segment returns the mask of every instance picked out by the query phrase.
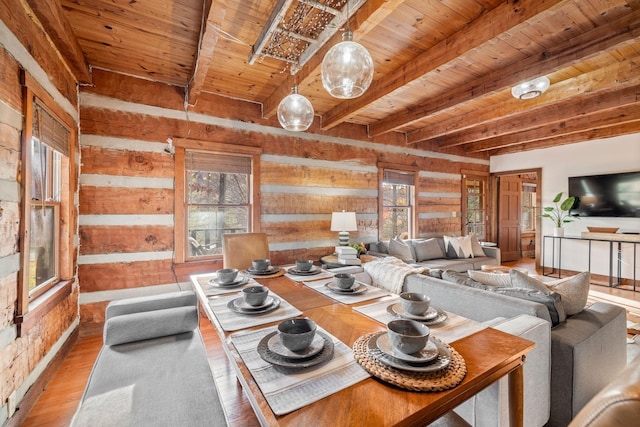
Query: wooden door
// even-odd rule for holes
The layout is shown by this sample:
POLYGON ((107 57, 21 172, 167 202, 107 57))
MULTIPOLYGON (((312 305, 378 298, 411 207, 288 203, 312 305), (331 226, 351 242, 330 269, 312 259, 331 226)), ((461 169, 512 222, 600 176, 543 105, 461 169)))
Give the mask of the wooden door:
POLYGON ((513 261, 521 258, 520 218, 521 206, 521 179, 517 176, 501 176, 499 180, 498 221, 498 246, 501 251, 501 257, 502 261, 513 261))

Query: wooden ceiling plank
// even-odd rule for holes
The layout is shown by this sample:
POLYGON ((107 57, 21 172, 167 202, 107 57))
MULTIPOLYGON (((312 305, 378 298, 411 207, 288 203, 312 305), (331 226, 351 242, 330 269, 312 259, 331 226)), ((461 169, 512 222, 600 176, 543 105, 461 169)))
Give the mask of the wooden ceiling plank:
MULTIPOLYGON (((291 92, 291 89, 295 83, 300 87, 305 86, 314 76, 318 74, 323 59, 329 49, 342 40, 342 35, 337 33, 324 44, 298 71, 295 76, 290 75, 280 86, 276 88, 268 98, 263 102, 263 116, 266 118, 272 117, 276 112, 280 101, 291 92)), ((350 20, 350 28, 354 34, 354 39, 363 37, 394 11, 400 5, 407 0, 368 0, 365 4, 360 7, 350 20)))
POLYGON ((514 64, 503 68, 499 71, 490 73, 482 78, 460 86, 455 90, 428 100, 407 110, 400 111, 370 125, 370 136, 377 136, 397 129, 408 124, 425 118, 460 104, 472 101, 477 101, 481 98, 491 95, 509 88, 519 83, 537 77, 548 74, 622 45, 632 43, 640 36, 640 10, 625 16, 609 24, 598 27, 577 37, 572 38, 556 46, 553 50, 545 51, 514 64))
POLYGON ((485 140, 467 145, 464 149, 468 152, 473 152, 488 151, 507 146, 529 143, 549 138, 553 138, 562 135, 566 136, 571 134, 583 132, 596 128, 608 127, 633 121, 640 120, 640 102, 638 102, 591 114, 586 114, 567 120, 547 125, 540 126, 533 129, 485 140))
POLYGON ((224 19, 226 14, 226 0, 212 0, 207 13, 205 10, 206 16, 205 25, 203 29, 202 37, 195 62, 193 75, 188 83, 187 96, 187 103, 192 106, 196 104, 199 96, 202 90, 211 65, 211 61, 218 41, 218 33, 217 28, 221 28, 224 19))
POLYGON ((90 69, 82 50, 75 36, 70 23, 65 16, 61 5, 58 0, 40 1, 42 0, 27 0, 28 5, 33 11, 56 47, 69 66, 73 74, 80 83, 87 84, 91 84, 91 76, 90 69))
POLYGON ((522 152, 582 142, 597 139, 602 139, 631 134, 640 133, 640 119, 604 127, 590 129, 582 132, 578 132, 567 135, 556 136, 551 138, 528 142, 527 144, 518 144, 487 151, 491 156, 522 152))
POLYGON ((402 66, 398 67, 395 71, 372 83, 367 92, 359 98, 341 103, 323 115, 323 129, 327 130, 351 118, 372 103, 413 81, 455 59, 462 54, 472 50, 525 22, 557 6, 567 0, 550 0, 546 1, 532 0, 523 0, 516 2, 506 2, 480 16, 457 32, 402 66))
POLYGON ((540 115, 548 116, 545 110, 554 105, 561 105, 569 102, 573 104, 580 103, 581 97, 587 96, 592 98, 628 87, 640 84, 640 58, 633 58, 617 63, 605 68, 588 73, 554 84, 553 88, 540 97, 524 102, 520 100, 513 98, 494 107, 485 109, 481 111, 474 110, 465 114, 438 121, 415 131, 408 133, 406 141, 410 144, 422 141, 433 140, 445 136, 446 140, 438 142, 440 147, 448 147, 465 144, 469 142, 461 132, 482 125, 487 125, 507 119, 511 120, 518 116, 523 114, 529 117, 540 115))

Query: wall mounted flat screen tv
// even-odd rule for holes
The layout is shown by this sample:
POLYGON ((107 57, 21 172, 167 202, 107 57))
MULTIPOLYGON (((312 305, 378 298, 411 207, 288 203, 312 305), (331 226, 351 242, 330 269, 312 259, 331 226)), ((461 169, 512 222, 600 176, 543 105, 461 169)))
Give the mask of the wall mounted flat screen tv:
POLYGON ((571 213, 586 217, 592 216, 597 217, 640 217, 640 171, 633 172, 573 177, 569 177, 569 194, 577 198, 571 213))

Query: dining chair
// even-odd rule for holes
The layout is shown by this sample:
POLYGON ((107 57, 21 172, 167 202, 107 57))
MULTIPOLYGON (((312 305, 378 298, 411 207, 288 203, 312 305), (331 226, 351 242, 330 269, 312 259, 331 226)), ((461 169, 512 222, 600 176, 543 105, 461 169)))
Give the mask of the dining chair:
POLYGON ((252 261, 256 259, 269 259, 270 255, 268 242, 266 233, 235 233, 231 234, 223 234, 222 238, 223 246, 223 268, 235 268, 243 270, 252 266, 252 261))

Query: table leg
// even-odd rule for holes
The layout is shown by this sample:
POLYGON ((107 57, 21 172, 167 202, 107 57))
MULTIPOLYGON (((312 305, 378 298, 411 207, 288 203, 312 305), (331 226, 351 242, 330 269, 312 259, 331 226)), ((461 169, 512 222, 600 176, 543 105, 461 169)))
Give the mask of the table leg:
POLYGON ((515 427, 523 427, 524 398, 523 396, 524 382, 523 365, 521 364, 509 374, 509 406, 510 426, 515 427))

